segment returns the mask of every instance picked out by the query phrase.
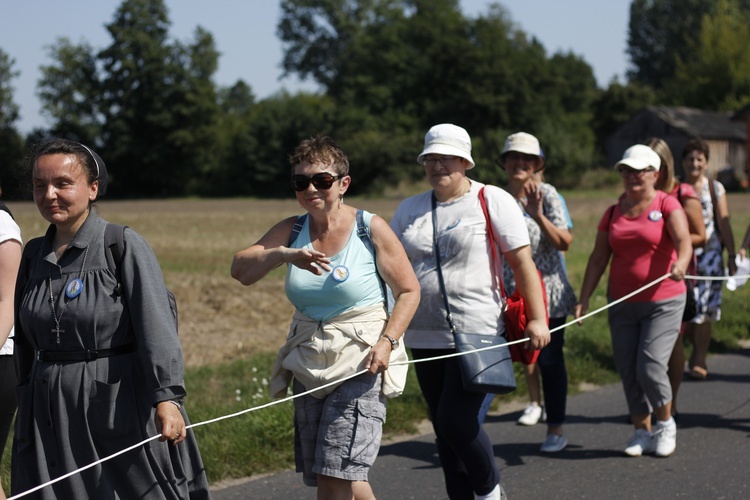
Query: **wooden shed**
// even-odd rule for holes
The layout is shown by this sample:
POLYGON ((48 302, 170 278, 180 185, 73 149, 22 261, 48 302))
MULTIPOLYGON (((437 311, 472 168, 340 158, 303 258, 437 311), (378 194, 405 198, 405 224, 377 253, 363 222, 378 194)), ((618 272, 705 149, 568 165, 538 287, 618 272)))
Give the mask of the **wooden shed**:
POLYGON ((675 159, 675 169, 678 174, 682 174, 681 159, 682 150, 689 140, 696 136, 708 142, 710 152, 708 168, 710 175, 721 178, 728 188, 738 188, 742 185, 747 185, 747 175, 745 168, 747 157, 747 122, 735 113, 712 112, 691 108, 681 107, 652 106, 643 109, 609 136, 605 145, 608 165, 615 165, 627 148, 635 144, 643 143, 653 137, 662 138, 669 145, 675 159))

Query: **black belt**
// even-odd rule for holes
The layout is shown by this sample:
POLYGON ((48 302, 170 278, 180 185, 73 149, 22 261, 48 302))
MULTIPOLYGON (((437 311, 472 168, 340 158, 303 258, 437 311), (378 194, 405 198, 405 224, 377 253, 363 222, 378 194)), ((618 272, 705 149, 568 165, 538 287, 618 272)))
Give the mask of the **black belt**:
POLYGON ((84 361, 89 362, 101 358, 124 354, 135 351, 136 347, 135 341, 125 345, 112 348, 102 349, 90 349, 78 351, 48 351, 40 350, 36 352, 36 360, 44 362, 79 362, 84 361))

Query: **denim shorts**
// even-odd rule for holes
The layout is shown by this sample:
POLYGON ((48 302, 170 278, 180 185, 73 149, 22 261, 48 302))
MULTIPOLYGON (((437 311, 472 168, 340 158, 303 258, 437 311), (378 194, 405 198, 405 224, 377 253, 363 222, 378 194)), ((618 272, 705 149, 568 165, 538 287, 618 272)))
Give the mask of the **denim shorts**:
MULTIPOLYGON (((381 375, 366 373, 344 382, 322 400, 309 395, 294 399, 295 457, 296 471, 303 473, 304 485, 317 486, 317 474, 353 481, 367 481, 369 470, 378 454, 382 435, 382 427, 386 417, 385 400, 381 388, 381 375)), ((306 392, 302 384, 294 380, 294 393, 306 392)))

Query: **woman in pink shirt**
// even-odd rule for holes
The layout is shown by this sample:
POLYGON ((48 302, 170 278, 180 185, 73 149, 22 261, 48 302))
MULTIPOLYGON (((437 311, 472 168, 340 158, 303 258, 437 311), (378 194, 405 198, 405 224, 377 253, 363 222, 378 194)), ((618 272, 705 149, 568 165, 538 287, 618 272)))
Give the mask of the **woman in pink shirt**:
POLYGON ((635 432, 624 451, 628 456, 639 456, 645 453, 654 453, 658 456, 670 456, 676 446, 676 425, 671 415, 672 392, 667 373, 667 364, 678 336, 685 303, 685 285, 683 279, 693 253, 685 214, 678 200, 655 188, 661 163, 658 155, 646 145, 635 145, 628 149, 616 167, 623 177, 624 195, 603 216, 599 224, 594 248, 588 262, 574 316, 581 317, 588 311, 589 300, 611 259, 608 295, 610 302, 619 299, 667 274, 671 279, 665 279, 608 309, 614 361, 622 382, 635 432), (651 412, 656 412, 657 424, 653 434, 651 427, 651 412))

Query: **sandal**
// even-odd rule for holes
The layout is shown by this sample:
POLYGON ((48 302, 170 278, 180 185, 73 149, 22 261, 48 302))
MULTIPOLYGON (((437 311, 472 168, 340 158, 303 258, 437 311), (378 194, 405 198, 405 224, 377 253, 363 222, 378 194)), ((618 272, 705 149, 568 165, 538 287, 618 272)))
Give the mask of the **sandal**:
POLYGON ((706 380, 708 373, 706 369, 702 367, 698 366, 693 366, 689 373, 690 378, 694 380, 706 380))

